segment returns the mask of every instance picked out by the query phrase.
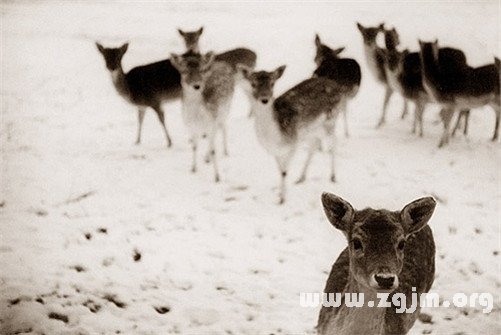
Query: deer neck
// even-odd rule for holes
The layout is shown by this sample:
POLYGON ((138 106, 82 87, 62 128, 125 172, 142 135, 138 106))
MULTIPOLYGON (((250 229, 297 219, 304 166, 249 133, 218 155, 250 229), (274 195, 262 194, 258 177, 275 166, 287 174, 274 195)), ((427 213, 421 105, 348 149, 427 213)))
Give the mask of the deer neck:
POLYGON ((433 56, 425 52, 422 56, 422 69, 423 77, 422 75, 423 85, 427 91, 431 92, 435 98, 438 94, 438 89, 440 86, 440 70, 438 64, 433 57, 433 56))
POLYGON ((375 44, 368 45, 364 43, 364 51, 367 63, 370 71, 377 77, 380 70, 380 64, 378 64, 378 48, 377 44, 373 43, 375 44))
POLYGON ((252 106, 252 112, 255 118, 255 126, 257 131, 263 133, 268 133, 272 131, 275 131, 278 127, 277 121, 275 120, 273 107, 274 103, 273 97, 266 105, 255 99, 253 99, 252 106))
POLYGON ((117 69, 110 71, 112 79, 113 84, 115 88, 119 94, 127 99, 130 99, 130 93, 126 78, 126 76, 121 66, 120 65, 117 69))
POLYGON ((341 305, 335 320, 336 325, 333 333, 345 335, 352 334, 371 334, 380 335, 384 334, 385 324, 385 316, 386 308, 376 307, 379 302, 376 292, 358 283, 350 273, 350 275, 344 293, 364 293, 364 307, 353 307, 349 308, 344 304, 341 305), (367 307, 367 301, 374 301, 374 307, 367 307))

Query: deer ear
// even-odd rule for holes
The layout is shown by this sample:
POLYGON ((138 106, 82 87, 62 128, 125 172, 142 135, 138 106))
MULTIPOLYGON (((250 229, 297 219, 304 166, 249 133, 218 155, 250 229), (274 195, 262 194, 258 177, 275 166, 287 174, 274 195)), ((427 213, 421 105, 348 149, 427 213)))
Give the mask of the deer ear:
POLYGON ((428 222, 432 216, 436 205, 436 201, 431 197, 425 197, 416 200, 406 205, 402 210, 400 214, 404 231, 407 236, 417 232, 427 225, 428 222))
POLYGON ((385 30, 384 25, 384 23, 385 22, 381 23, 378 27, 380 31, 384 31, 385 30))
POLYGON ((182 30, 178 28, 177 30, 180 35, 184 37, 185 36, 185 32, 182 30))
POLYGON ((350 230, 349 229, 353 222, 354 216, 354 210, 352 206, 348 202, 341 198, 333 194, 324 192, 322 195, 322 202, 325 214, 332 225, 336 228, 346 233, 350 230))
POLYGON ((202 25, 197 32, 198 35, 200 36, 203 32, 204 27, 202 25))
POLYGON ((355 23, 357 24, 357 27, 360 32, 364 32, 365 29, 364 28, 359 22, 355 23))
POLYGON ((174 53, 171 53, 170 58, 171 63, 180 73, 182 69, 183 67, 182 58, 183 57, 174 53))
POLYGON ((338 55, 343 51, 345 50, 345 47, 342 47, 332 50, 332 52, 334 55, 338 55))
POLYGON ((206 70, 207 69, 214 63, 215 59, 216 56, 214 52, 207 52, 203 57, 203 66, 206 70))
POLYGON ((286 65, 283 65, 274 70, 273 74, 274 80, 277 80, 282 77, 283 74, 286 68, 286 65))
POLYGON ((244 78, 249 79, 250 75, 252 72, 251 68, 243 64, 239 63, 236 66, 238 72, 240 72, 243 76, 244 78))
POLYGON ((320 48, 321 46, 321 42, 320 38, 318 34, 316 34, 315 37, 315 44, 317 48, 320 48))
POLYGON ((96 46, 99 51, 99 52, 103 54, 104 52, 104 48, 100 43, 96 42, 95 41, 96 46))
POLYGON ((121 55, 125 54, 126 50, 127 51, 129 44, 128 42, 126 43, 120 47, 120 52, 123 54, 121 55))

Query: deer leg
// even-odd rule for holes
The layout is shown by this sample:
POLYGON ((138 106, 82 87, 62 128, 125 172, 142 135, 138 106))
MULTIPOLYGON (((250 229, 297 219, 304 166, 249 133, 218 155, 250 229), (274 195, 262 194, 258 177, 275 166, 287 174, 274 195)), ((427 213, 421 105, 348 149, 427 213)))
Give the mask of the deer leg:
POLYGON ((275 157, 279 168, 281 178, 280 182, 279 195, 279 203, 280 205, 285 203, 286 197, 286 178, 287 176, 289 163, 294 151, 292 150, 283 156, 277 156, 275 157))
POLYGON ((343 109, 343 113, 344 129, 345 137, 348 138, 349 138, 348 120, 347 119, 347 107, 345 104, 345 107, 343 109))
POLYGON ((449 134, 450 122, 454 114, 455 110, 453 107, 448 107, 443 109, 442 109, 441 113, 443 125, 444 127, 442 136, 438 146, 440 148, 447 144, 449 141, 449 134))
POLYGON ((306 175, 313 156, 315 152, 316 150, 317 152, 319 145, 320 147, 320 139, 316 138, 316 139, 312 140, 308 150, 307 158, 301 174, 299 178, 296 182, 296 184, 298 184, 303 183, 306 179, 306 175))
POLYGON ((172 142, 165 124, 165 119, 164 112, 160 106, 156 106, 152 108, 155 110, 155 111, 161 124, 166 138, 168 148, 172 146, 172 142))
POLYGON ((499 133, 499 131, 501 108, 499 105, 497 105, 493 106, 496 115, 495 122, 494 133, 492 139, 490 140, 494 141, 497 141, 499 133))
POLYGON ((402 109, 401 119, 405 119, 405 118, 408 113, 408 103, 407 99, 404 99, 403 104, 403 111, 402 109))
POLYGON ((386 112, 389 101, 391 96, 393 92, 392 91, 388 86, 387 88, 386 86, 384 99, 382 113, 379 121, 377 127, 378 128, 385 124, 386 117, 386 112))
POLYGON ((426 103, 421 101, 419 101, 418 104, 419 108, 418 109, 418 114, 419 132, 419 136, 422 137, 424 132, 423 129, 423 116, 426 105, 426 103))
POLYGON ((141 134, 144 117, 146 111, 145 108, 140 107, 139 109, 138 107, 138 123, 137 138, 135 144, 138 145, 140 144, 141 140, 141 134))
POLYGON ((192 165, 191 172, 194 173, 196 172, 197 168, 197 150, 198 140, 197 136, 193 136, 190 140, 192 148, 192 165))
POLYGON ((464 112, 464 124, 463 135, 466 136, 467 136, 468 132, 469 120, 470 115, 470 111, 468 108, 468 110, 461 111, 464 112))
POLYGON ((418 117, 419 110, 418 112, 419 107, 417 102, 415 103, 414 114, 413 125, 412 130, 412 134, 415 134, 417 130, 418 121, 419 115, 418 117))
POLYGON ((328 149, 330 157, 331 172, 330 179, 332 183, 336 182, 335 166, 335 162, 336 140, 336 136, 335 132, 332 132, 329 138, 328 149))
POLYGON ((208 135, 209 143, 209 151, 212 163, 213 163, 214 171, 214 179, 217 184, 220 180, 220 177, 218 168, 218 164, 217 159, 215 147, 215 139, 217 132, 217 125, 215 125, 208 135))
POLYGON ((461 111, 458 115, 455 126, 454 127, 451 134, 451 137, 455 136, 456 131, 458 130, 461 124, 461 121, 463 117, 463 111, 461 111))
POLYGON ((223 122, 220 126, 222 134, 223 148, 223 152, 225 156, 226 156, 230 155, 228 153, 227 133, 227 129, 225 124, 223 122))

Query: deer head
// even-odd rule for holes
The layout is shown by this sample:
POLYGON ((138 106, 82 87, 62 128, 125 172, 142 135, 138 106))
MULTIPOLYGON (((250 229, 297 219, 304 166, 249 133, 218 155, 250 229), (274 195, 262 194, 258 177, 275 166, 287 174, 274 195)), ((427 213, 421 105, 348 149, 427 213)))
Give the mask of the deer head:
POLYGON ((397 288, 399 284, 398 277, 402 269, 405 255, 406 241, 409 237, 425 227, 433 214, 436 203, 433 198, 427 197, 416 200, 406 205, 399 211, 377 210, 369 208, 359 211, 355 210, 347 201, 335 195, 328 193, 323 193, 322 200, 325 214, 332 225, 343 232, 349 244, 348 248, 350 260, 350 275, 360 286, 379 292, 390 292, 397 288))
POLYGON ((126 43, 120 47, 116 48, 107 48, 103 47, 100 43, 96 42, 96 46, 99 51, 103 56, 105 60, 106 66, 108 70, 113 71, 121 68, 121 61, 128 48, 128 43, 126 43))
POLYGON ((338 58, 339 54, 345 49, 345 47, 341 47, 336 49, 332 49, 321 42, 320 38, 318 34, 317 33, 315 37, 316 53, 315 58, 315 62, 317 66, 320 66, 324 60, 332 58, 338 58))
POLYGON ((195 31, 184 31, 180 29, 178 29, 179 34, 183 37, 187 51, 198 52, 199 52, 199 39, 201 35, 203 32, 203 27, 201 27, 201 28, 195 31))
POLYGON ((251 84, 252 90, 252 94, 255 100, 263 104, 263 105, 267 105, 272 100, 275 82, 282 76, 285 70, 286 66, 284 65, 279 67, 273 71, 269 72, 265 71, 259 71, 255 72, 247 66, 238 63, 237 68, 238 70, 247 81, 251 84))
POLYGON ((173 65, 181 74, 182 82, 183 87, 197 91, 203 91, 206 79, 210 74, 213 63, 215 58, 215 54, 211 52, 203 55, 198 53, 189 52, 182 55, 171 54, 171 61, 173 65))
POLYGON ((374 27, 365 27, 359 23, 357 21, 357 26, 362 35, 363 39, 365 45, 370 46, 376 46, 376 40, 379 33, 384 31, 384 23, 382 23, 378 26, 374 27))

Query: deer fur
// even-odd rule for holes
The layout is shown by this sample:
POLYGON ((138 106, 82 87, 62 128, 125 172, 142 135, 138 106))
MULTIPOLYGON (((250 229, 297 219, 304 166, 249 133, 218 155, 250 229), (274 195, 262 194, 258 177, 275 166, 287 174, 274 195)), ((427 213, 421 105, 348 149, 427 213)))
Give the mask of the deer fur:
POLYGON ((495 112, 496 118, 492 141, 496 141, 498 137, 501 108, 500 105, 500 77, 499 68, 494 64, 490 64, 476 68, 468 66, 461 67, 457 67, 452 71, 447 71, 446 66, 439 60, 439 51, 438 40, 431 42, 425 42, 419 41, 420 47, 420 57, 424 88, 428 92, 435 102, 441 105, 443 109, 441 114, 444 127, 443 133, 439 143, 440 148, 449 142, 449 132, 450 122, 456 111, 466 109, 481 107, 488 105, 492 107, 495 112))
POLYGON ((333 194, 323 193, 322 200, 324 211, 330 223, 344 234, 348 242, 348 246, 341 253, 332 267, 325 288, 324 293, 364 293, 364 306, 359 308, 355 307, 348 307, 343 303, 338 307, 322 307, 319 316, 317 328, 319 335, 334 335, 369 334, 378 335, 407 334, 419 315, 420 307, 411 313, 396 313, 396 306, 386 307, 370 307, 367 303, 371 300, 378 304, 377 292, 393 294, 397 292, 405 294, 408 308, 411 304, 413 291, 419 295, 429 291, 434 280, 435 264, 435 246, 432 231, 427 224, 433 214, 436 203, 432 197, 421 198, 406 205, 401 211, 377 210, 370 208, 355 210, 349 202, 333 194))
POLYGON ((253 88, 252 93, 253 98, 252 109, 255 119, 255 129, 258 141, 268 153, 274 156, 281 175, 279 203, 284 203, 286 198, 286 188, 285 183, 291 159, 300 143, 307 143, 309 147, 307 159, 297 183, 304 182, 314 152, 318 150, 322 138, 326 138, 328 142, 328 148, 331 158, 331 181, 335 181, 334 157, 335 143, 335 123, 338 115, 346 105, 346 101, 349 94, 345 87, 340 86, 333 81, 322 77, 305 80, 278 97, 274 98, 274 84, 283 74, 286 66, 282 66, 271 72, 261 71, 254 72, 244 66, 239 66, 244 78, 248 80, 253 88))
MULTIPOLYGON (((402 51, 396 50, 399 43, 399 37, 395 28, 384 30, 386 47, 384 54, 385 58, 384 66, 388 83, 393 90, 401 94, 404 99, 414 103, 415 107, 412 132, 416 133, 418 130, 419 136, 423 136, 423 116, 426 106, 433 101, 428 93, 423 87, 420 61, 418 52, 410 52, 406 49, 402 51)), ((450 48, 439 48, 439 59, 449 73, 456 67, 462 67, 466 66, 466 58, 464 54, 461 50, 450 48)), ((463 111, 467 114, 468 110, 463 111)))
MULTIPOLYGON (((361 71, 360 66, 357 61, 351 58, 341 58, 340 54, 346 48, 342 47, 336 49, 332 49, 326 45, 322 43, 318 34, 316 34, 315 39, 316 52, 315 61, 317 67, 313 74, 313 77, 324 77, 335 81, 338 85, 343 86, 349 91, 348 96, 349 100, 356 96, 360 87, 361 79, 361 71)), ((347 118, 347 109, 343 109, 343 115, 345 136, 349 137, 348 123, 347 118)))
POLYGON ((181 94, 181 89, 180 74, 172 64, 169 59, 133 68, 129 72, 125 73, 122 67, 121 61, 128 48, 128 43, 118 48, 106 48, 96 42, 96 46, 99 51, 104 57, 107 68, 110 72, 114 86, 117 91, 125 100, 138 108, 138 127, 136 143, 140 145, 142 125, 145 113, 148 107, 152 108, 155 112, 162 126, 168 147, 172 146, 172 141, 169 135, 165 122, 165 117, 162 103, 180 98, 181 94))
MULTIPOLYGON (((377 36, 384 31, 384 24, 382 23, 375 27, 365 27, 357 22, 357 27, 361 34, 363 39, 365 57, 369 70, 378 83, 384 86, 385 92, 381 115, 378 122, 377 127, 378 128, 384 125, 386 121, 386 117, 387 109, 390 99, 393 94, 393 90, 388 83, 384 66, 384 55, 385 49, 378 46, 377 41, 377 36)), ((402 117, 403 119, 407 113, 408 107, 407 102, 404 98, 402 117)))
POLYGON ((218 132, 222 130, 225 146, 226 142, 226 120, 229 113, 234 90, 235 79, 231 68, 228 64, 215 60, 215 55, 210 52, 204 55, 192 52, 188 52, 182 55, 171 54, 173 65, 181 72, 183 93, 182 98, 182 114, 183 120, 190 134, 190 140, 193 152, 192 173, 197 171, 197 153, 198 143, 201 138, 207 137, 209 142, 209 155, 214 167, 214 180, 219 183, 220 179, 215 144, 215 138, 218 132))

